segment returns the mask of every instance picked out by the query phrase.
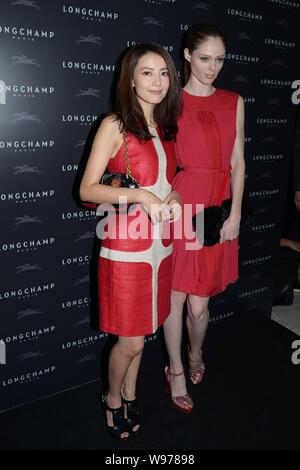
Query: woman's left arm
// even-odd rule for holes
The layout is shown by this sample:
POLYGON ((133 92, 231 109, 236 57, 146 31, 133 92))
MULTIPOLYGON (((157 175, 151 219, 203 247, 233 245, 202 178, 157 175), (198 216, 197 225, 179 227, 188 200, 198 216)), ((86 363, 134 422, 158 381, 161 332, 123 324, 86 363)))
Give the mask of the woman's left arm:
POLYGON ((244 152, 244 120, 245 122, 244 101, 240 95, 238 98, 236 124, 236 136, 231 158, 231 182, 232 204, 229 218, 225 221, 221 230, 220 242, 227 240, 233 240, 238 236, 241 216, 241 207, 244 188, 245 169, 244 152))

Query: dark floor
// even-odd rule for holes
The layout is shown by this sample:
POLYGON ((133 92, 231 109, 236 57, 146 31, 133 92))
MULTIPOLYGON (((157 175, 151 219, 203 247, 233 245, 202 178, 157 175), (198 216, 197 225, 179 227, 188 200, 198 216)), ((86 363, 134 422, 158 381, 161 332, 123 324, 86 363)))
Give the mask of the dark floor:
POLYGON ((171 407, 163 385, 162 368, 164 361, 159 341, 146 347, 139 379, 139 396, 144 415, 143 431, 136 438, 124 443, 110 437, 105 431, 103 414, 98 399, 100 385, 98 381, 4 413, 0 414, 0 449, 7 449, 154 449, 176 450, 219 449, 300 449, 300 365, 293 365, 291 360, 293 340, 300 338, 283 327, 260 316, 252 315, 251 318, 240 318, 209 327, 204 349, 204 354, 207 370, 202 385, 189 385, 189 390, 195 402, 195 407, 192 415, 186 415, 171 407))

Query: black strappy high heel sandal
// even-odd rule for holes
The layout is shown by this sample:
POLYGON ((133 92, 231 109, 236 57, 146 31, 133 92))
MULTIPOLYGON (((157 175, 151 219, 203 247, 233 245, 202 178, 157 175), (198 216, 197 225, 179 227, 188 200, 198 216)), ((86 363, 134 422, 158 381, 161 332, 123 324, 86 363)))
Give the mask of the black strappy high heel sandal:
POLYGON ((133 435, 135 435, 140 431, 141 427, 141 422, 140 413, 138 407, 137 401, 136 399, 132 400, 127 400, 122 397, 122 401, 125 408, 125 404, 126 406, 126 412, 127 418, 125 418, 126 421, 129 428, 133 435), (139 426, 138 429, 134 430, 135 426, 139 426))
POLYGON ((127 440, 130 435, 130 427, 127 421, 124 416, 124 406, 117 408, 112 408, 107 405, 106 400, 106 395, 103 395, 101 398, 105 413, 106 425, 107 431, 114 437, 123 440, 127 440), (107 419, 106 410, 112 413, 113 426, 109 426, 107 423, 107 419), (123 433, 128 433, 128 436, 122 437, 123 433))

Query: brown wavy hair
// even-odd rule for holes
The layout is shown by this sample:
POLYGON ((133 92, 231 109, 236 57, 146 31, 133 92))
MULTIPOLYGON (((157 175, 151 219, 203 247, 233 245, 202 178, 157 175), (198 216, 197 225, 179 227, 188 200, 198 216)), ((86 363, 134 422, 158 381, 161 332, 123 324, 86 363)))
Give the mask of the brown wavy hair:
POLYGON ((168 52, 161 46, 155 43, 144 43, 132 47, 126 51, 122 61, 119 77, 116 89, 115 110, 118 119, 121 125, 121 130, 125 130, 133 134, 138 138, 142 140, 149 140, 153 137, 149 131, 143 111, 132 86, 133 75, 137 64, 141 57, 150 52, 160 55, 165 61, 169 74, 169 88, 167 94, 161 103, 155 105, 154 110, 154 119, 158 126, 162 134, 164 140, 174 140, 178 131, 177 122, 182 109, 182 102, 180 90, 180 85, 176 68, 172 59, 168 52))
MULTIPOLYGON (((213 24, 205 23, 201 23, 193 25, 184 33, 182 41, 182 52, 186 47, 190 54, 200 46, 204 42, 211 37, 219 38, 223 43, 226 50, 227 41, 223 33, 220 28, 213 24)), ((191 69, 189 61, 185 60, 184 63, 184 76, 185 84, 189 78, 191 73, 191 69)))

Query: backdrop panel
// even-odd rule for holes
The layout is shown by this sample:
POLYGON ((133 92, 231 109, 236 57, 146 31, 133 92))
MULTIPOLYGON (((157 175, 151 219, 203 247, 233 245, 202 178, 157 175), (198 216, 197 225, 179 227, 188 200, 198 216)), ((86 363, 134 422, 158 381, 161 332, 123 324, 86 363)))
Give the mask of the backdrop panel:
MULTIPOLYGON (((283 0, 247 1, 232 0, 228 3, 223 1, 151 0, 86 0, 82 1, 2 0, 0 8, 0 99, 1 223, 0 246, 2 270, 0 292, 1 317, 0 322, 1 356, 0 411, 98 378, 100 369, 99 353, 105 342, 105 335, 97 329, 97 299, 94 273, 99 245, 95 236, 96 212, 81 207, 76 201, 76 189, 100 116, 110 108, 110 95, 117 59, 126 47, 147 40, 159 42, 171 53, 180 71, 179 51, 181 35, 192 23, 205 21, 217 23, 228 36, 229 44, 225 66, 217 82, 217 86, 237 91, 244 97, 246 105, 246 153, 247 175, 245 196, 256 212, 252 224, 240 236, 240 280, 211 302, 211 324, 254 310, 270 316, 272 300, 271 284, 272 259, 278 245, 281 214, 287 176, 295 103, 295 89, 300 84, 294 68, 299 51, 296 35, 299 22, 299 2, 283 0)), ((148 342, 155 343, 155 337, 148 337, 148 342)))

